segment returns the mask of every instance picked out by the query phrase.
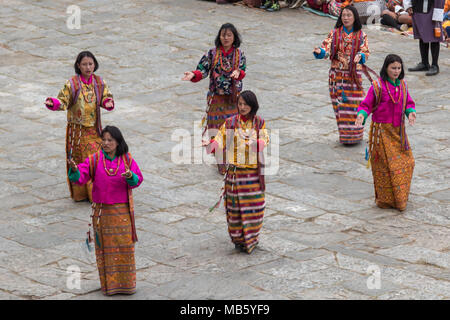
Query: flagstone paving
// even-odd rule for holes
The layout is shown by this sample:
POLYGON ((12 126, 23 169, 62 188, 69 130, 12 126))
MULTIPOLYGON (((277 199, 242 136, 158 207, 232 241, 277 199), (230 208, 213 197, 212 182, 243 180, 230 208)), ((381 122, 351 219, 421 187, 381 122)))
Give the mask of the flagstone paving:
MULTIPOLYGON (((339 146, 336 125, 328 94, 329 61, 314 60, 312 51, 333 27, 335 20, 315 15, 300 9, 271 13, 238 5, 217 5, 213 2, 190 0, 123 1, 119 0, 83 1, 44 1, 2 0, 0 12, 0 195, 0 299, 450 299, 450 148, 448 75, 450 68, 450 50, 442 46, 440 57, 441 74, 433 78, 406 72, 410 92, 417 105, 417 124, 407 128, 416 163, 407 211, 381 210, 375 206, 372 178, 364 160, 365 143, 351 147, 339 146), (82 247, 90 213, 90 203, 75 203, 70 199, 66 182, 64 147, 66 113, 48 111, 43 104, 46 97, 56 95, 64 83, 73 73, 73 64, 78 52, 88 49, 94 53, 101 65, 97 73, 105 78, 115 96, 115 111, 102 113, 103 125, 114 124, 121 129, 144 175, 145 182, 134 193, 139 241, 136 246, 138 292, 132 296, 104 297, 101 293, 94 256, 82 247), (193 84, 181 81, 183 72, 194 69, 200 58, 213 44, 220 24, 231 21, 241 32, 248 67, 243 86, 256 92, 260 103, 260 114, 266 119, 273 138, 268 151, 273 157, 272 173, 267 178, 267 206, 259 247, 250 255, 237 252, 229 240, 223 206, 210 213, 208 209, 218 200, 222 181, 209 157, 202 160, 199 138, 191 139, 204 112, 208 80, 193 84), (185 163, 175 162, 182 135, 187 135, 191 154, 185 163), (73 29, 70 9, 71 4, 80 8, 80 29, 73 29)), ((378 72, 387 53, 400 53, 407 68, 419 61, 418 41, 365 25, 371 51, 367 64, 378 72)))

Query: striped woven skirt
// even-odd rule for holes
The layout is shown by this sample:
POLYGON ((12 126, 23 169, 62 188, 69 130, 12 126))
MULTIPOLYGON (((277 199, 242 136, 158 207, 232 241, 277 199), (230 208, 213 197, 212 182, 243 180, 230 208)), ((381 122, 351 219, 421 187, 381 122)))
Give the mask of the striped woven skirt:
POLYGON ((260 230, 262 226, 265 206, 265 197, 260 184, 259 177, 257 169, 240 168, 234 166, 230 166, 225 180, 225 204, 229 234, 233 243, 242 247, 246 252, 251 253, 258 243, 258 238, 260 230))
POLYGON ((395 127, 389 123, 374 123, 371 127, 373 144, 371 158, 371 164, 374 183, 376 203, 380 208, 395 208, 401 211, 406 209, 415 162, 411 149, 407 150, 402 150, 400 140, 400 127, 395 127))
MULTIPOLYGON (((96 152, 100 149, 102 140, 98 134, 95 127, 86 127, 76 124, 68 123, 66 133, 66 158, 68 159, 70 154, 77 165, 78 164, 83 162, 90 155, 96 152)), ((87 184, 80 186, 68 180, 68 182, 71 198, 75 201, 82 201, 88 199, 92 202, 92 183, 90 180, 87 184)), ((68 163, 67 165, 66 172, 68 172, 69 168, 68 163)))
MULTIPOLYGON (((348 70, 343 70, 332 68, 329 73, 329 90, 333 108, 335 115, 339 132, 339 142, 345 144, 352 144, 359 143, 363 138, 364 126, 356 127, 355 123, 357 115, 357 110, 361 101, 364 99, 364 91, 359 89, 356 84, 352 84, 351 80, 351 76, 348 70)), ((361 86, 362 84, 362 78, 361 71, 357 71, 357 80, 361 86)))
POLYGON ((132 230, 128 203, 112 204, 114 205, 100 204, 95 204, 93 218, 93 222, 95 249, 97 263, 102 292, 106 295, 123 294, 133 294, 136 290, 135 246, 132 240, 132 230))
POLYGON ((238 114, 237 104, 232 102, 232 95, 222 95, 214 94, 211 99, 208 109, 207 114, 207 122, 208 134, 210 138, 214 137, 217 133, 218 129, 222 126, 226 119, 237 114, 238 114))

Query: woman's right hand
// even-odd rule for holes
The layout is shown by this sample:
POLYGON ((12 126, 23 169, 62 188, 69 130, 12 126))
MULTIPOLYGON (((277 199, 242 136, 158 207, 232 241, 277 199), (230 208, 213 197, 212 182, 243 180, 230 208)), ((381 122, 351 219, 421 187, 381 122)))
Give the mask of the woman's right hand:
POLYGON ((360 113, 357 117, 355 122, 355 126, 359 127, 362 126, 362 125, 364 121, 364 116, 361 114, 360 113))
POLYGON ((66 161, 68 162, 70 169, 71 167, 72 171, 77 172, 78 170, 77 164, 76 164, 72 158, 71 158, 66 161))
POLYGON ((45 104, 46 106, 51 108, 52 106, 53 108, 53 103, 52 99, 48 98, 47 99, 45 102, 45 104))
POLYGON ((193 72, 189 71, 184 73, 184 77, 181 79, 184 81, 188 81, 192 80, 195 76, 195 74, 193 72))
POLYGON ((319 47, 315 47, 313 51, 313 53, 315 53, 319 55, 321 53, 321 49, 319 47))

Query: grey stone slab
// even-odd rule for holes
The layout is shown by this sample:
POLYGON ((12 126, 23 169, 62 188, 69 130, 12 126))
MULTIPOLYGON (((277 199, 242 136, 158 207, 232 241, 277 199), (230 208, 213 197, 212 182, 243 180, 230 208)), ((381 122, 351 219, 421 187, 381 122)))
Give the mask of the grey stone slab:
POLYGON ((337 253, 339 258, 339 254, 351 257, 351 259, 363 260, 363 261, 374 265, 387 266, 402 266, 405 264, 397 259, 377 254, 374 254, 349 248, 342 245, 327 245, 324 249, 337 253))
POLYGON ((328 287, 323 287, 315 289, 307 289, 290 296, 296 300, 368 300, 372 297, 359 293, 342 288, 340 287, 330 286, 328 287))
POLYGON ((267 193, 286 198, 290 200, 300 202, 310 206, 315 207, 327 211, 332 211, 345 214, 355 211, 364 209, 366 207, 360 204, 348 200, 335 197, 329 195, 324 193, 315 192, 308 190, 303 190, 300 192, 287 185, 278 183, 273 183, 270 189, 266 189, 267 193))
POLYGON ((278 231, 274 233, 279 237, 287 239, 291 241, 299 242, 301 244, 313 248, 326 248, 331 245, 339 243, 349 239, 353 237, 353 236, 343 233, 332 232, 328 232, 325 234, 321 233, 317 234, 310 234, 294 232, 278 231))
POLYGON ((25 298, 32 299, 36 299, 43 298, 47 296, 53 295, 58 292, 55 288, 35 282, 24 277, 20 275, 16 275, 11 272, 8 271, 4 272, 0 272, 0 278, 2 285, 2 289, 12 293, 14 295, 25 298))
POLYGON ((299 279, 287 279, 272 277, 266 277, 266 278, 258 280, 252 283, 252 286, 258 289, 270 292, 279 295, 286 296, 290 299, 296 299, 298 292, 301 292, 302 290, 315 288, 316 286, 313 282, 309 280, 299 279))
POLYGON ((396 284, 400 285, 405 288, 413 289, 418 291, 420 295, 426 294, 429 295, 438 295, 448 297, 450 293, 449 290, 450 286, 448 285, 448 281, 440 281, 430 277, 422 275, 412 271, 393 268, 388 267, 383 269, 382 277, 396 284))
POLYGON ((405 288, 398 285, 387 280, 381 280, 380 287, 375 287, 369 286, 367 282, 368 278, 364 277, 361 277, 342 283, 343 288, 354 292, 361 293, 367 296, 374 297, 379 297, 386 294, 394 292, 398 292, 400 290, 405 288))
POLYGON ((379 250, 375 253, 382 255, 393 257, 416 264, 419 263, 423 263, 435 265, 442 268, 450 268, 450 254, 429 249, 420 247, 413 244, 414 245, 405 245, 397 246, 392 248, 379 250))
POLYGON ((245 295, 248 293, 254 292, 255 289, 246 284, 238 281, 231 281, 231 279, 223 279, 222 277, 210 275, 206 277, 201 275, 200 276, 192 277, 182 280, 176 280, 167 284, 159 286, 156 291, 157 294, 167 296, 173 299, 178 299, 182 298, 186 299, 215 299, 213 300, 235 297, 245 295))
MULTIPOLYGON (((375 205, 372 174, 364 159, 368 130, 366 125, 363 143, 350 147, 339 145, 336 121, 330 100, 327 80, 330 62, 314 59, 310 50, 322 42, 332 27, 331 20, 300 10, 282 9, 277 15, 239 5, 217 5, 214 1, 178 0, 137 2, 118 0, 111 3, 106 0, 81 2, 82 28, 71 30, 65 24, 67 4, 48 0, 33 2, 12 0, 2 3, 0 27, 2 38, 0 76, 0 189, 3 212, 0 217, 0 267, 8 277, 8 290, 0 290, 0 298, 39 299, 187 299, 194 297, 221 299, 417 299, 425 298, 448 299, 448 242, 450 211, 448 207, 450 136, 445 115, 450 111, 448 87, 435 85, 435 80, 418 73, 407 73, 406 78, 418 111, 417 125, 406 127, 416 163, 408 206, 404 212, 380 209, 375 205), (145 182, 134 192, 137 230, 139 241, 136 245, 138 291, 135 295, 106 297, 101 294, 94 255, 82 247, 91 209, 88 202, 76 203, 69 198, 64 160, 66 112, 50 112, 42 104, 47 96, 55 96, 72 73, 76 53, 85 49, 92 50, 100 65, 99 74, 106 80, 114 95, 116 107, 112 112, 102 111, 102 125, 114 124, 120 128, 144 175, 145 182), (255 92, 268 129, 279 133, 279 147, 273 138, 267 150, 272 154, 279 149, 278 170, 267 176, 266 209, 259 245, 251 255, 238 252, 229 238, 223 206, 212 212, 207 211, 218 199, 223 182, 209 156, 199 163, 176 164, 171 157, 176 142, 171 136, 178 128, 192 135, 205 111, 209 78, 197 83, 181 82, 182 73, 195 67, 201 56, 213 45, 221 20, 238 21, 248 65, 243 87, 255 92), (81 293, 61 290, 66 268, 72 264, 80 266, 87 289, 81 293), (370 264, 381 267, 383 288, 376 293, 367 291, 367 268, 370 264), (277 271, 291 279, 273 277, 277 271), (315 264, 327 268, 311 271, 315 264), (259 272, 268 264, 270 273, 259 272), (30 278, 17 274, 24 270, 30 278), (313 33, 304 25, 315 26, 313 33), (301 273, 294 272, 296 262, 301 273)), ((374 26, 366 29, 371 49, 370 66, 380 66, 394 42, 407 67, 417 62, 417 43, 374 26)), ((449 50, 441 50, 440 62, 442 70, 448 67, 449 50)), ((367 92, 370 84, 365 79, 362 85, 367 92)), ((191 144, 191 153, 202 147, 191 144)))

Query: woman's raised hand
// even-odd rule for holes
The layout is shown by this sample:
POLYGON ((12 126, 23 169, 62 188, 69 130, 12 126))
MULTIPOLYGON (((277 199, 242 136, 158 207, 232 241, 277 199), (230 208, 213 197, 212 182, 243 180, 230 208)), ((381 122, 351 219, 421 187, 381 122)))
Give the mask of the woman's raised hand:
POLYGON ((73 170, 71 171, 77 172, 78 170, 78 168, 76 164, 72 158, 71 158, 67 160, 69 167, 73 170))
POLYGON ((313 51, 314 53, 319 54, 321 53, 321 49, 319 47, 315 47, 313 51))
POLYGON ((364 116, 361 114, 360 113, 357 117, 355 122, 355 126, 359 127, 362 126, 364 120, 364 116))
POLYGON ((132 176, 132 172, 128 169, 127 168, 125 172, 121 174, 121 176, 127 179, 131 179, 133 175, 132 176))
POLYGON ((361 59, 361 57, 362 57, 360 53, 356 54, 356 55, 354 59, 354 63, 359 63, 361 59))
POLYGON ((193 72, 189 71, 184 73, 184 77, 181 79, 184 81, 189 81, 193 79, 195 75, 193 72))
POLYGON ((416 114, 417 113, 413 112, 409 114, 408 119, 410 125, 413 126, 415 124, 416 118, 416 114))
POLYGON ((232 78, 236 80, 238 79, 240 75, 240 71, 238 70, 234 70, 231 75, 231 79, 232 78))
POLYGON ((105 103, 105 107, 109 109, 113 107, 114 105, 112 101, 110 101, 112 100, 108 101, 105 103))
POLYGON ((45 102, 45 104, 46 106, 51 108, 52 106, 53 108, 53 103, 52 99, 48 98, 45 102))

